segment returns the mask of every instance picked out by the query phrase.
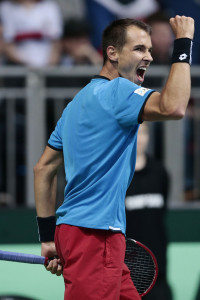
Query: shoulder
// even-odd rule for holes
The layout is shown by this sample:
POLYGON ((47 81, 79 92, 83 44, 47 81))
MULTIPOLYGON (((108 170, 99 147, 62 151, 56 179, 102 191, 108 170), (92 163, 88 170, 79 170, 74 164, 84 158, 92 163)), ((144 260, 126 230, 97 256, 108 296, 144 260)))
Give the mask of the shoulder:
POLYGON ((144 91, 150 90, 145 88, 144 88, 134 83, 127 79, 122 77, 118 77, 111 80, 105 78, 104 80, 102 75, 102 78, 94 78, 94 82, 93 80, 90 82, 103 87, 105 85, 111 88, 120 88, 124 89, 125 88, 129 88, 133 91, 134 90, 146 90, 144 91))
POLYGON ((118 77, 110 81, 112 83, 110 84, 117 85, 122 86, 122 87, 126 86, 132 88, 132 89, 136 89, 140 87, 139 86, 127 79, 122 77, 118 77))
POLYGON ((9 11, 13 10, 14 6, 14 5, 15 4, 9 1, 2 1, 4 2, 0 3, 0 7, 1 13, 11 12, 9 11))
POLYGON ((134 96, 139 96, 146 97, 150 92, 151 94, 152 90, 144 87, 142 87, 134 83, 127 79, 120 77, 117 78, 112 80, 111 82, 113 82, 113 85, 118 86, 119 90, 122 90, 120 91, 128 93, 130 92, 134 94, 136 95, 134 96))
POLYGON ((54 10, 58 10, 59 8, 59 7, 58 3, 54 1, 44 0, 38 3, 43 9, 48 9, 46 10, 54 12, 54 10))

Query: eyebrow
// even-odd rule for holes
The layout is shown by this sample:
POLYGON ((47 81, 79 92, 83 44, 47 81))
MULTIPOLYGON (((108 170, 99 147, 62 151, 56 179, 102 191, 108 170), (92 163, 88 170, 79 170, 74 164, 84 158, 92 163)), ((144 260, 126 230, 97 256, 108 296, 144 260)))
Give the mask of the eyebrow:
POLYGON ((142 44, 137 44, 139 45, 135 45, 134 48, 141 47, 141 48, 145 48, 146 50, 146 48, 151 51, 152 51, 153 48, 152 47, 148 48, 142 44))

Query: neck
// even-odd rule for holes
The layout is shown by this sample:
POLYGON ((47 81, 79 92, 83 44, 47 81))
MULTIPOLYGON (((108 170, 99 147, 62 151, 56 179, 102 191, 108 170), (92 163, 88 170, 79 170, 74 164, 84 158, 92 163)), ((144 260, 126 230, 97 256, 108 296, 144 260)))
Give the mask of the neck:
POLYGON ((115 63, 113 63, 109 61, 107 61, 103 66, 99 74, 99 75, 104 76, 110 79, 111 80, 120 76, 117 69, 117 64, 115 63))
POLYGON ((143 153, 139 154, 137 154, 136 164, 135 169, 136 171, 140 171, 140 170, 144 169, 145 165, 146 167, 147 158, 145 154, 143 153))

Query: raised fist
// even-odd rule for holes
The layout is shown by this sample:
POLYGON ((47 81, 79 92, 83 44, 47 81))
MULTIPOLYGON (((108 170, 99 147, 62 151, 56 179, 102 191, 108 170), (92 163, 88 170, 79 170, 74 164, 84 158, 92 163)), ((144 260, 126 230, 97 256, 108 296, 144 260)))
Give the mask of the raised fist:
POLYGON ((176 39, 181 38, 188 38, 193 39, 194 35, 194 19, 190 17, 176 15, 174 18, 170 18, 170 24, 175 35, 176 39))

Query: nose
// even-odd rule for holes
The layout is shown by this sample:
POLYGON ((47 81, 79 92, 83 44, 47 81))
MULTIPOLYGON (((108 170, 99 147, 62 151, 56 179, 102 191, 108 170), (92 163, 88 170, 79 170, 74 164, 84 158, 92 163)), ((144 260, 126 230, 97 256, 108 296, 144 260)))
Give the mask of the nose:
POLYGON ((151 52, 147 51, 145 54, 144 58, 142 58, 146 61, 151 62, 153 61, 153 58, 151 52))

